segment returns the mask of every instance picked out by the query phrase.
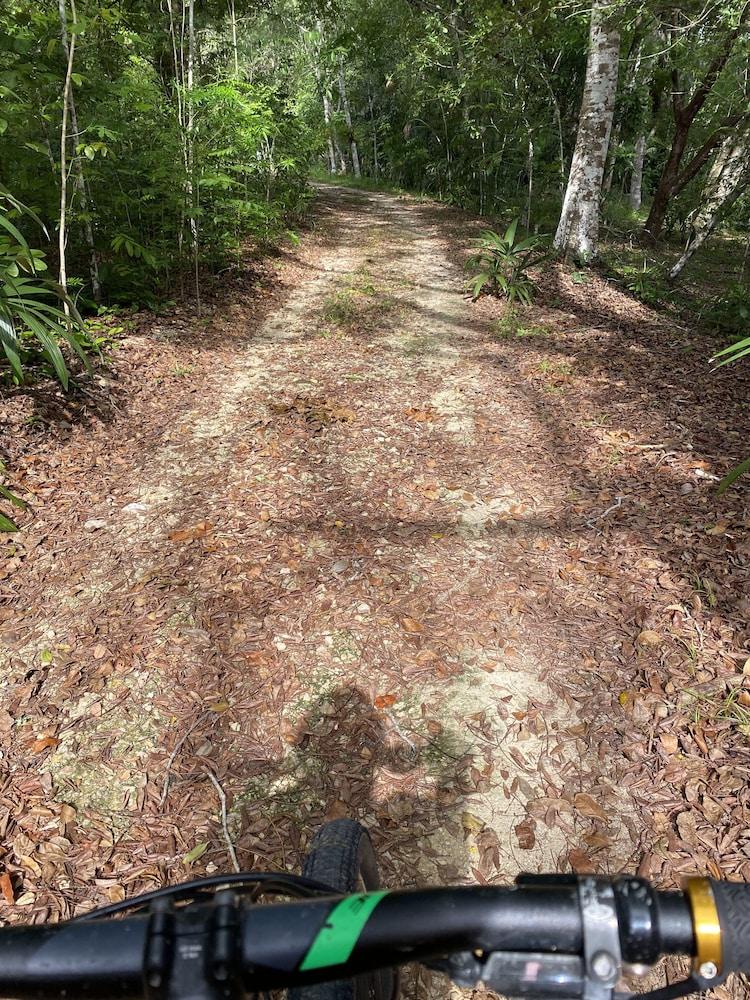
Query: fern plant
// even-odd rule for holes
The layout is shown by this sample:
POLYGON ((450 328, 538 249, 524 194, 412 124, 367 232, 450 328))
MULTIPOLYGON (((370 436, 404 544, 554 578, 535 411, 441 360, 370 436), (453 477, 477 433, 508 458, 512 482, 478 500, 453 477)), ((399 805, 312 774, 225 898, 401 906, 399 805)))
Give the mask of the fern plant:
POLYGON ((60 383, 67 389, 69 382, 69 369, 59 344, 67 343, 88 368, 88 362, 84 348, 87 342, 83 322, 73 302, 61 286, 50 280, 40 276, 46 269, 43 252, 30 247, 12 219, 25 215, 44 228, 36 214, 12 196, 8 190, 0 186, 0 344, 16 382, 23 383, 25 367, 46 359, 60 383))
POLYGON ((543 250, 543 239, 534 235, 522 240, 516 239, 519 220, 515 218, 502 236, 494 231, 486 231, 473 244, 477 251, 467 262, 467 268, 475 270, 467 284, 475 301, 486 288, 491 294, 504 297, 511 303, 517 302, 527 306, 533 301, 534 285, 528 274, 528 269, 539 264, 548 257, 548 253, 543 250))

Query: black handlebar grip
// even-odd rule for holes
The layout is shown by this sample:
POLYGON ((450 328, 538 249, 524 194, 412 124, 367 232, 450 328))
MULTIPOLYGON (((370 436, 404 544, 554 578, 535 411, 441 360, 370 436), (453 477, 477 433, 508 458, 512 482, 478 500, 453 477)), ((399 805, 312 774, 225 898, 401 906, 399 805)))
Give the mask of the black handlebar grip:
POLYGON ((721 930, 723 970, 726 973, 735 972, 743 972, 750 975, 750 884, 711 880, 711 885, 718 913, 721 930))

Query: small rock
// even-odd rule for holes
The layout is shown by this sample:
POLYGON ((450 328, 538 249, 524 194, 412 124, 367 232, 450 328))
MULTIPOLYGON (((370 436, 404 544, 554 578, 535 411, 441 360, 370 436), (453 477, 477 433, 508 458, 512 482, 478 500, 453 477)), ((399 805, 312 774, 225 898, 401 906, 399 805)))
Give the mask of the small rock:
POLYGON ((95 531, 105 527, 107 523, 105 519, 99 518, 95 518, 89 520, 84 523, 84 530, 89 531, 95 531))
POLYGON ((694 491, 694 486, 689 483, 683 483, 680 488, 680 494, 684 496, 694 491))
POLYGON ((343 572, 347 569, 348 565, 348 560, 343 560, 343 559, 335 562, 332 567, 332 572, 339 574, 343 572))

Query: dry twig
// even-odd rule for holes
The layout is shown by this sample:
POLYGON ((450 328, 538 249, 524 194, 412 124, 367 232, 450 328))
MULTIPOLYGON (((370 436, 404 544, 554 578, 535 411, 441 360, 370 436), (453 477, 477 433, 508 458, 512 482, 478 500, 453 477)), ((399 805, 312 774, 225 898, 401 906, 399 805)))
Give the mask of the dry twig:
POLYGON ((237 857, 235 848, 228 829, 227 806, 227 802, 226 795, 221 785, 213 772, 207 769, 208 776, 215 788, 219 797, 221 808, 221 820, 223 833, 228 852, 235 872, 240 872, 241 870, 237 857))

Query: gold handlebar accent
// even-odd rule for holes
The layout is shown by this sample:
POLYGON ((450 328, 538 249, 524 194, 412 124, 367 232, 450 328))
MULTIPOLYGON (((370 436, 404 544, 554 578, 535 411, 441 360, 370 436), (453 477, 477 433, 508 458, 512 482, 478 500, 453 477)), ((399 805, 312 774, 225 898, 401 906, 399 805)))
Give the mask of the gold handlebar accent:
POLYGON ((698 972, 705 963, 712 963, 720 973, 722 969, 722 953, 721 930, 718 911, 710 882, 707 878, 698 877, 687 879, 684 887, 690 906, 693 922, 696 946, 696 955, 694 961, 694 969, 698 972))

